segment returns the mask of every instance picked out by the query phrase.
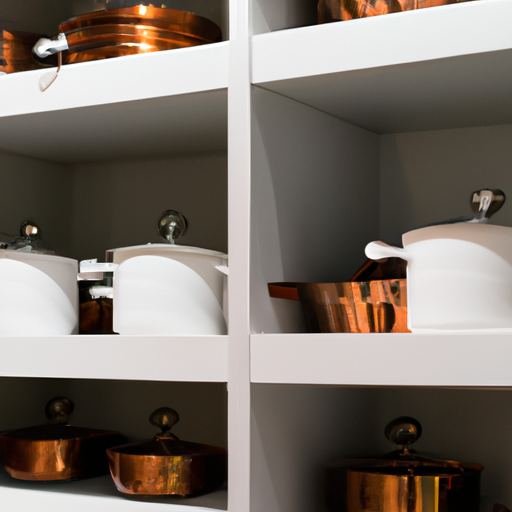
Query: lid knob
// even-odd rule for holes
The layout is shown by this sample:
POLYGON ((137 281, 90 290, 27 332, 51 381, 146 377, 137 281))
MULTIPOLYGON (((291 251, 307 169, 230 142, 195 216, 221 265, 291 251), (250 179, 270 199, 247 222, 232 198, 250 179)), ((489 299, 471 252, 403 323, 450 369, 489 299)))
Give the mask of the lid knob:
POLYGON ((41 236, 41 232, 39 227, 35 222, 28 220, 26 220, 21 224, 20 229, 20 233, 22 237, 33 238, 38 238, 41 236))
POLYGON ((165 436, 176 437, 170 433, 171 428, 179 421, 179 416, 177 412, 173 409, 168 407, 164 407, 156 409, 151 415, 149 419, 151 424, 161 429, 161 435, 165 436))
POLYGON ((422 431, 421 425, 415 418, 403 416, 395 419, 388 424, 385 429, 385 434, 388 440, 398 445, 403 446, 403 453, 405 454, 409 452, 409 446, 416 442, 421 437, 422 431))
POLYGON ((187 220, 181 213, 174 210, 165 210, 160 216, 158 220, 158 233, 171 244, 174 244, 177 239, 185 234, 187 230, 188 224, 187 220))
POLYGON ((52 399, 46 404, 45 411, 46 417, 54 424, 65 424, 69 423, 69 419, 74 409, 74 405, 72 401, 68 398, 64 396, 57 396, 52 399))
POLYGON ((502 207, 506 199, 505 193, 498 189, 483 189, 473 192, 471 195, 470 202, 472 210, 475 214, 474 221, 485 222, 502 207))

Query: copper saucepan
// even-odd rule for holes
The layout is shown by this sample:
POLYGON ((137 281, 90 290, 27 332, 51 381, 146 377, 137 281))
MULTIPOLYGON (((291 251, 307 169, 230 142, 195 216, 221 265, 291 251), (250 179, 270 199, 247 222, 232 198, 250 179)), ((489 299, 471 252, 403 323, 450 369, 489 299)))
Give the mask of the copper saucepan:
POLYGON ((145 495, 177 495, 185 497, 210 492, 224 485, 227 479, 227 451, 223 448, 193 442, 181 441, 169 431, 179 419, 178 413, 171 408, 159 408, 150 415, 150 422, 161 429, 162 433, 156 435, 154 439, 144 442, 111 448, 107 450, 111 474, 117 488, 121 493, 145 495))
POLYGON ((450 460, 437 459, 421 456, 411 449, 411 444, 418 440, 421 434, 421 426, 416 419, 408 417, 402 417, 392 421, 384 430, 388 439, 401 446, 401 450, 394 451, 380 458, 370 459, 346 459, 333 463, 328 469, 328 481, 327 492, 329 512, 480 512, 480 477, 484 466, 474 463, 466 463, 450 460))
POLYGON ((136 6, 116 9, 105 9, 74 17, 60 24, 60 35, 53 40, 45 39, 39 40, 34 47, 34 52, 42 58, 63 51, 65 63, 73 63, 187 47, 222 41, 221 29, 211 20, 186 11, 140 4, 136 6))
POLYGON ((106 455, 106 448, 124 442, 124 437, 118 432, 71 426, 67 423, 74 407, 72 402, 66 397, 55 397, 46 405, 46 414, 51 423, 4 432, 0 433, 0 447, 3 465, 10 476, 20 480, 43 481, 53 481, 68 480, 108 473, 108 461, 106 455))
POLYGON ((407 328, 407 291, 405 279, 391 279, 357 282, 325 283, 268 283, 269 295, 274 298, 283 298, 295 300, 300 300, 309 332, 316 333, 334 333, 409 332, 407 328))

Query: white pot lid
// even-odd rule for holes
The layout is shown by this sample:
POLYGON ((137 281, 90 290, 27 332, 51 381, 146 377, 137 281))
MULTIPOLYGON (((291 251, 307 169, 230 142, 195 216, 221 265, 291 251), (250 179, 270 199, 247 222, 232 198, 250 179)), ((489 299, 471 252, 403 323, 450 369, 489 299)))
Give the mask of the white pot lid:
POLYGON ((162 243, 147 243, 149 244, 110 249, 106 252, 139 252, 145 249, 149 249, 152 251, 163 251, 187 253, 216 257, 227 259, 229 255, 218 251, 190 246, 184 246, 176 244, 162 243))

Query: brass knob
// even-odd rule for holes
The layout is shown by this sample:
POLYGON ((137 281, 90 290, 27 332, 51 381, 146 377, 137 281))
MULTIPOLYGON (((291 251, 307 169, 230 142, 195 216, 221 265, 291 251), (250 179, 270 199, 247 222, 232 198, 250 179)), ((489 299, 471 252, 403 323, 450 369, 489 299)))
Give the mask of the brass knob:
POLYGON ((20 229, 20 233, 22 237, 27 238, 40 238, 41 234, 39 226, 35 222, 27 220, 21 224, 20 229))
POLYGON ((415 418, 403 416, 395 419, 388 424, 385 429, 385 435, 391 442, 404 447, 404 452, 408 451, 408 447, 417 441, 421 437, 422 431, 421 425, 415 418))
POLYGON ((64 396, 57 396, 52 399, 46 404, 45 411, 46 417, 49 419, 51 423, 58 424, 65 424, 69 423, 69 419, 74 409, 74 405, 72 401, 68 398, 64 396))
POLYGON ((162 435, 173 435, 169 433, 171 429, 179 420, 179 415, 174 409, 166 407, 162 407, 157 409, 151 414, 149 419, 151 424, 159 428, 160 428, 162 435))

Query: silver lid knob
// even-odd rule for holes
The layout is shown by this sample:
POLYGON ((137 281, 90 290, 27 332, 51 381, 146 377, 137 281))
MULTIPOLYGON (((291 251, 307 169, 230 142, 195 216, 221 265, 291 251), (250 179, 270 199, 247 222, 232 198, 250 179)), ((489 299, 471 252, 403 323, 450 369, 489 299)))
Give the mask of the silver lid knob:
POLYGON ((158 220, 158 233, 171 244, 174 244, 177 239, 186 233, 188 225, 186 218, 179 212, 172 210, 165 210, 160 216, 158 220))

